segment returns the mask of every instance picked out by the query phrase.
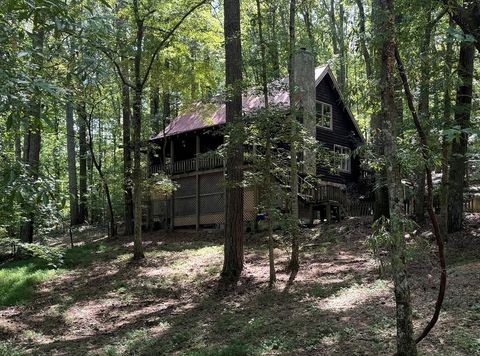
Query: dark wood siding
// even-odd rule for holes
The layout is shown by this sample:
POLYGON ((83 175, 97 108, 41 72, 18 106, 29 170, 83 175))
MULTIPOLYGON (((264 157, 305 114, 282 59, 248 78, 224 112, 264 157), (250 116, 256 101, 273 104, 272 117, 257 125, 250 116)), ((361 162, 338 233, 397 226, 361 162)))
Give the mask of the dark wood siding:
MULTIPOLYGON (((334 88, 333 83, 328 74, 319 84, 316 89, 316 100, 327 103, 332 105, 332 110, 333 130, 317 127, 317 131, 316 136, 318 141, 325 145, 328 149, 333 150, 335 144, 348 147, 353 151, 360 144, 360 138, 346 110, 341 102, 340 96, 334 88)), ((328 168, 322 167, 317 165, 317 175, 327 181, 338 183, 346 184, 358 181, 360 174, 360 160, 356 157, 352 157, 351 166, 351 173, 347 173, 341 172, 337 174, 332 174, 328 168)))

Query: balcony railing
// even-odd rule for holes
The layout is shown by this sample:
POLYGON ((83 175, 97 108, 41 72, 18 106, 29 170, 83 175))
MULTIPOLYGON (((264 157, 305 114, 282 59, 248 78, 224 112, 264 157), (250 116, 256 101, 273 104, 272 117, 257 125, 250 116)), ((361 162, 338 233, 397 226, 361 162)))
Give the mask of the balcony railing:
POLYGON ((177 161, 165 165, 161 164, 157 165, 151 165, 150 170, 150 174, 155 174, 163 171, 168 174, 176 174, 187 173, 197 171, 201 171, 223 167, 224 163, 223 158, 215 156, 199 157, 187 160, 177 161))

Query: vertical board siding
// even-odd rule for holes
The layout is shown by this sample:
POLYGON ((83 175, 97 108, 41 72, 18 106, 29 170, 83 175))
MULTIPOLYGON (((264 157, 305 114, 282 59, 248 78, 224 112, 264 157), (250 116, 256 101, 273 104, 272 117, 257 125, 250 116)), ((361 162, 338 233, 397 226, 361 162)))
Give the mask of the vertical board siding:
MULTIPOLYGON (((353 152, 358 145, 360 138, 353 125, 337 91, 336 91, 330 78, 327 75, 319 84, 316 89, 316 100, 327 103, 332 105, 332 114, 333 130, 317 127, 316 139, 324 145, 324 146, 333 151, 334 145, 339 145, 349 147, 353 152)), ((327 181, 344 184, 358 181, 360 170, 360 162, 358 157, 352 157, 351 164, 351 173, 340 172, 337 174, 332 174, 328 168, 317 165, 317 175, 327 181)))

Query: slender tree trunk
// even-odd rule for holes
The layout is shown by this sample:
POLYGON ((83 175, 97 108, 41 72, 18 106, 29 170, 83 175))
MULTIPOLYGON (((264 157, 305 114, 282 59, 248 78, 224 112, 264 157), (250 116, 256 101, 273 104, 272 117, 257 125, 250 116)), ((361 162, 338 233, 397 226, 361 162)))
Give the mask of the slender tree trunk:
POLYGON ((359 19, 360 39, 360 43, 362 54, 364 58, 366 75, 368 80, 373 80, 373 72, 370 54, 367 46, 366 39, 366 21, 365 12, 362 0, 355 0, 359 11, 359 19))
POLYGON ((334 55, 338 55, 339 51, 338 40, 337 31, 337 27, 335 15, 335 0, 330 0, 329 16, 330 20, 330 30, 332 41, 332 46, 334 55))
POLYGON ((130 94, 130 89, 128 85, 122 83, 122 114, 123 144, 123 157, 124 169, 123 173, 124 181, 124 224, 125 226, 124 235, 129 236, 133 234, 133 223, 134 217, 133 200, 132 177, 131 136, 131 117, 130 94))
MULTIPOLYGON (((429 106, 430 84, 430 58, 431 34, 433 26, 431 16, 431 9, 428 9, 427 20, 421 45, 419 57, 420 57, 420 90, 418 106, 418 112, 420 121, 422 122, 424 127, 428 127, 429 117, 429 106)), ((418 167, 418 170, 416 180, 417 186, 416 190, 415 219, 418 224, 423 225, 425 222, 425 168, 423 164, 418 167)))
POLYGON ((343 0, 340 0, 339 8, 339 12, 338 31, 337 31, 339 47, 340 64, 339 77, 339 83, 342 90, 346 91, 347 79, 347 66, 346 68, 347 60, 346 56, 347 54, 345 42, 345 36, 344 29, 345 15, 343 3, 343 0))
POLYGON ((227 92, 226 107, 226 122, 231 132, 228 144, 226 163, 226 197, 224 261, 221 277, 221 284, 228 286, 233 285, 238 279, 243 269, 244 259, 243 212, 243 189, 241 185, 243 178, 243 136, 242 113, 242 77, 240 11, 240 0, 224 0, 224 20, 226 83, 227 92))
POLYGON ((400 165, 397 153, 396 140, 398 129, 395 100, 395 21, 393 0, 375 0, 375 5, 379 7, 381 16, 376 31, 383 34, 380 51, 381 65, 381 97, 382 111, 385 118, 384 136, 385 140, 385 159, 387 167, 387 180, 390 198, 389 203, 390 217, 391 251, 391 261, 394 284, 396 307, 397 345, 397 355, 416 355, 416 346, 413 331, 411 299, 406 267, 404 229, 403 190, 401 182, 400 165))
POLYGON ((424 166, 426 174, 427 196, 427 208, 433 229, 433 233, 435 237, 438 248, 439 256, 439 262, 441 270, 440 283, 439 290, 434 312, 430 321, 416 340, 417 343, 427 336, 437 322, 442 306, 446 288, 446 266, 443 241, 440 231, 440 228, 434 211, 433 202, 433 188, 432 172, 429 164, 430 158, 428 141, 428 137, 422 126, 413 104, 413 96, 411 92, 404 66, 400 56, 400 53, 396 47, 395 54, 397 65, 403 84, 408 106, 412 114, 413 120, 420 140, 422 156, 424 162, 424 166))
POLYGON ((277 79, 280 78, 280 69, 279 48, 279 44, 277 26, 277 5, 270 2, 269 7, 269 17, 270 21, 269 21, 271 33, 271 38, 269 46, 269 54, 271 59, 272 71, 273 78, 277 79))
POLYGON ((15 157, 17 162, 20 162, 22 158, 22 145, 21 136, 17 133, 15 136, 15 157))
MULTIPOLYGON (((169 122, 171 115, 171 100, 170 102, 171 97, 170 93, 166 92, 164 92, 162 102, 163 100, 163 108, 162 123, 161 121, 163 136, 164 137, 166 137, 166 128, 169 122)), ((168 141, 166 138, 164 140, 163 138, 162 156, 162 161, 165 165, 166 162, 166 158, 167 146, 168 141)))
POLYGON ((160 95, 158 86, 156 86, 151 88, 152 94, 151 92, 150 112, 150 116, 151 128, 152 134, 157 134, 159 133, 161 128, 160 121, 159 107, 160 105, 160 95))
POLYGON ((313 27, 311 18, 310 14, 310 10, 307 3, 305 2, 304 1, 303 8, 303 16, 305 24, 305 27, 309 41, 309 50, 313 52, 311 53, 316 53, 317 49, 315 45, 315 39, 312 26, 313 27))
POLYGON ((67 93, 66 112, 66 120, 67 142, 68 173, 69 190, 70 212, 70 224, 75 225, 79 223, 78 214, 79 208, 77 180, 76 158, 74 120, 73 115, 74 111, 72 99, 72 95, 67 93))
POLYGON ((290 162, 290 184, 291 188, 290 197, 291 221, 292 225, 291 233, 292 237, 292 250, 289 264, 287 269, 295 274, 299 268, 299 232, 298 189, 298 164, 297 160, 298 156, 298 150, 297 146, 298 142, 298 131, 295 105, 293 102, 295 88, 293 58, 295 49, 296 35, 295 31, 296 5, 296 0, 290 0, 289 23, 289 80, 290 108, 291 132, 290 153, 291 157, 290 162))
POLYGON ((344 89, 346 84, 346 72, 345 53, 344 28, 344 9, 343 5, 342 0, 340 0, 339 9, 339 17, 337 22, 335 11, 335 0, 330 0, 329 16, 330 18, 330 30, 332 39, 332 43, 333 51, 334 55, 338 57, 339 63, 337 73, 338 81, 341 89, 344 89))
MULTIPOLYGON (((464 212, 463 205, 464 199, 463 195, 465 186, 465 175, 467 163, 467 156, 468 134, 462 131, 458 140, 453 140, 450 158, 449 187, 448 192, 448 232, 456 232, 462 230, 463 219, 464 212)), ((472 83, 473 79, 475 48, 471 43, 464 41, 460 47, 460 53, 458 65, 458 75, 460 84, 457 90, 454 121, 463 130, 470 126, 470 118, 472 103, 473 87, 472 83)))
MULTIPOLYGON (((373 206, 374 220, 377 220, 382 217, 390 218, 389 199, 389 194, 386 175, 387 175, 386 168, 384 167, 375 172, 374 208, 373 206)), ((385 119, 382 112, 376 112, 372 114, 370 124, 371 134, 371 138, 373 145, 373 151, 376 157, 382 157, 385 153, 384 147, 385 143, 384 131, 385 119)), ((374 29, 382 27, 383 13, 379 8, 378 1, 375 1, 372 7, 372 20, 374 29)), ((374 67, 381 67, 381 57, 375 60, 375 66, 371 65, 369 66, 372 71, 369 80, 372 84, 380 80, 380 76, 379 73, 375 73, 374 67)), ((376 48, 380 48, 382 46, 381 42, 382 38, 381 36, 377 36, 374 43, 376 48)))
POLYGON ((91 116, 86 123, 87 128, 88 132, 88 146, 90 153, 92 163, 95 167, 98 173, 101 180, 104 191, 106 196, 108 208, 109 222, 109 238, 112 238, 116 236, 116 227, 110 191, 108 183, 102 168, 102 164, 101 160, 97 159, 94 149, 93 138, 91 124, 91 116))
MULTIPOLYGON (((447 242, 448 230, 448 196, 449 158, 451 148, 451 144, 445 134, 442 138, 442 174, 440 194, 440 216, 439 221, 443 240, 447 242)), ((451 35, 447 34, 449 41, 448 39, 445 52, 444 67, 444 87, 443 110, 443 126, 444 130, 450 129, 451 123, 451 116, 452 112, 451 97, 451 86, 453 47, 451 35)), ((450 18, 450 27, 453 27, 453 22, 450 18)))
POLYGON ((78 106, 77 112, 78 116, 79 138, 79 214, 78 219, 79 223, 84 223, 88 218, 88 194, 87 189, 88 187, 87 182, 88 178, 87 173, 87 152, 88 148, 86 134, 86 124, 87 120, 86 107, 84 102, 80 102, 78 106))
MULTIPOLYGON (((265 156, 265 168, 263 173, 265 181, 264 184, 264 191, 267 193, 264 197, 268 212, 268 245, 269 267, 270 274, 269 275, 269 286, 271 287, 276 283, 276 279, 274 255, 273 232, 272 218, 273 208, 271 198, 272 195, 271 186, 272 156, 271 151, 271 136, 268 132, 265 139, 265 145, 266 149, 265 156)), ((267 67, 265 49, 266 45, 264 41, 263 34, 260 0, 256 0, 257 9, 258 27, 259 39, 261 52, 262 68, 262 85, 265 104, 265 108, 268 112, 269 106, 269 100, 267 82, 267 67)))
POLYGON ((134 218, 134 259, 140 259, 144 258, 142 238, 142 179, 143 181, 141 166, 141 144, 142 110, 142 103, 143 85, 141 75, 141 68, 143 49, 144 23, 139 16, 138 0, 134 0, 134 9, 136 21, 136 48, 134 62, 135 92, 133 118, 133 133, 134 155, 133 186, 134 218))
MULTIPOLYGON (((41 103, 39 98, 40 94, 36 92, 32 94, 29 105, 29 120, 27 125, 27 129, 24 140, 23 161, 28 165, 29 173, 34 181, 39 175, 40 159, 41 137, 41 103)), ((45 35, 45 31, 42 16, 39 10, 35 10, 33 19, 32 38, 32 63, 35 68, 36 73, 40 73, 43 66, 43 51, 45 35)), ((27 211, 27 219, 21 227, 20 237, 23 242, 33 242, 34 219, 35 215, 34 211, 27 211)), ((27 209, 32 209, 32 207, 27 207, 27 209)))

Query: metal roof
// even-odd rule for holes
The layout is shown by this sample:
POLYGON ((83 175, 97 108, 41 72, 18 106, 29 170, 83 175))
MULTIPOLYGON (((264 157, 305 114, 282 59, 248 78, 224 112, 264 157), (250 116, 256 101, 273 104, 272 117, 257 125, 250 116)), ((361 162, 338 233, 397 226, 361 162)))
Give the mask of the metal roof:
MULTIPOLYGON (((187 108, 187 110, 178 116, 165 128, 165 132, 161 132, 154 136, 152 140, 158 139, 175 135, 225 124, 225 104, 218 99, 208 103, 204 103, 198 102, 187 108)), ((268 87, 270 95, 269 100, 269 104, 288 109, 290 105, 288 85, 288 76, 270 83, 268 87)), ((264 107, 264 99, 262 93, 258 90, 251 89, 248 94, 243 96, 242 103, 242 110, 244 114, 247 114, 264 107)), ((336 89, 343 103, 343 98, 335 78, 328 65, 315 68, 315 87, 329 74, 336 89)), ((343 104, 351 119, 359 135, 363 139, 362 134, 350 110, 343 104)))

